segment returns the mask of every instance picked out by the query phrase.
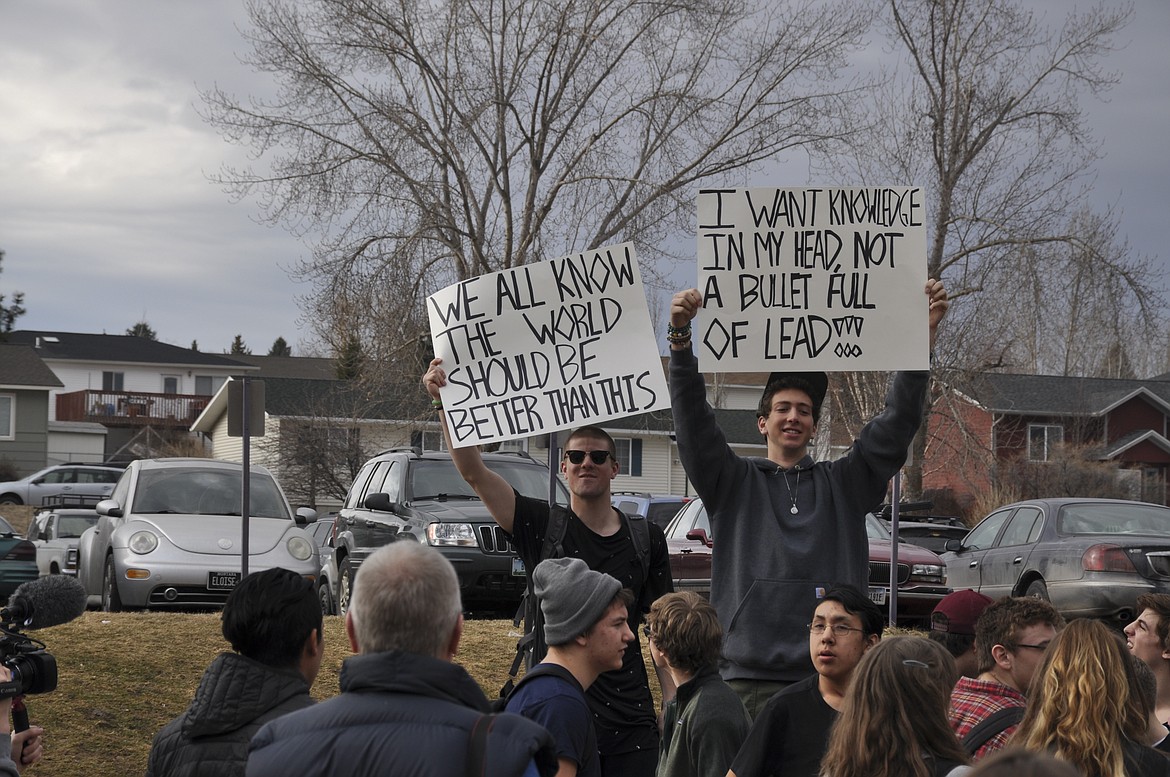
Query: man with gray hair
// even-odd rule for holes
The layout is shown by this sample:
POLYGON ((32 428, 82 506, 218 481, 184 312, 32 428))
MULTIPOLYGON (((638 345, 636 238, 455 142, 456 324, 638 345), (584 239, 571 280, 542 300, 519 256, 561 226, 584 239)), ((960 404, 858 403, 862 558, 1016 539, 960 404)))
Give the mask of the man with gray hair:
POLYGON ((489 715, 489 704, 481 689, 465 670, 452 663, 462 635, 463 621, 457 576, 450 563, 434 549, 414 542, 400 541, 377 550, 361 566, 344 626, 352 649, 357 655, 345 661, 340 676, 341 694, 325 702, 266 724, 251 742, 247 773, 252 777, 329 777, 406 774, 430 777, 454 777, 472 773, 503 777, 556 774, 557 762, 552 737, 537 724, 513 714, 489 715))

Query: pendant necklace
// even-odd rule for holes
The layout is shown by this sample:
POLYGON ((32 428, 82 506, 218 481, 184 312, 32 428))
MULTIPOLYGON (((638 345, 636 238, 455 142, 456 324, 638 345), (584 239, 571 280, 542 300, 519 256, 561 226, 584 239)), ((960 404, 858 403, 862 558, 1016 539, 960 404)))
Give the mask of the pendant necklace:
POLYGON ((791 500, 791 506, 789 512, 794 515, 799 513, 797 505, 797 498, 799 486, 800 471, 798 467, 794 467, 796 474, 796 489, 792 488, 787 477, 787 471, 780 469, 791 500))

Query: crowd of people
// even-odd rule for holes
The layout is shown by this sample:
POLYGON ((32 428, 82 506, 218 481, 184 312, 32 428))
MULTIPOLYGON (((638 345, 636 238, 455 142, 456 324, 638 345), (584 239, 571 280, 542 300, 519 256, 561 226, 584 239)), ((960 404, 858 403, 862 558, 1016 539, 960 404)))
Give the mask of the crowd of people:
MULTIPOLYGON (((1145 596, 1123 642, 1097 621, 1065 621, 1043 600, 1009 597, 995 602, 970 590, 953 593, 935 609, 929 635, 883 636, 884 616, 867 595, 867 544, 860 516, 882 499, 921 423, 929 372, 896 373, 883 411, 863 428, 849 452, 835 461, 814 461, 809 452, 828 384, 824 373, 773 373, 756 410, 766 457, 736 455, 716 422, 689 339, 702 296, 692 288, 674 296, 669 327, 671 400, 680 458, 720 540, 712 571, 711 599, 673 591, 663 530, 611 506, 611 483, 620 472, 615 443, 600 427, 579 427, 567 437, 559 467, 571 495, 566 507, 524 497, 485 465, 477 447, 449 447, 455 466, 514 544, 530 575, 536 611, 526 674, 494 705, 456 660, 463 629, 458 581, 449 561, 426 545, 395 541, 362 563, 344 625, 353 656, 343 663, 339 695, 314 705, 307 695, 321 661, 321 619, 308 590, 274 570, 244 579, 224 608, 224 634, 233 647, 210 666, 189 709, 157 735, 149 775, 455 775, 641 777, 945 777, 965 774, 1049 777, 1170 777, 1170 758, 1162 753, 1170 719, 1170 596, 1145 596), (657 675, 663 706, 655 707, 648 672, 657 675), (648 656, 635 635, 644 629, 648 656)), ((925 283, 931 346, 950 302, 941 282, 925 283)), ((446 374, 436 357, 421 380, 440 416, 446 374)))

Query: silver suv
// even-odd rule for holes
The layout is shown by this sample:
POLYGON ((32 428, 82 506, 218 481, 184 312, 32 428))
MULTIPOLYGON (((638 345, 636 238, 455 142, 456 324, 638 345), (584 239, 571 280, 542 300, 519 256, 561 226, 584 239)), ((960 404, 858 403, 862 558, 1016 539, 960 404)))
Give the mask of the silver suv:
POLYGON ((76 464, 53 465, 19 480, 0 483, 0 504, 30 505, 41 506, 47 503, 76 506, 93 505, 110 495, 115 484, 124 471, 120 468, 97 465, 76 464))

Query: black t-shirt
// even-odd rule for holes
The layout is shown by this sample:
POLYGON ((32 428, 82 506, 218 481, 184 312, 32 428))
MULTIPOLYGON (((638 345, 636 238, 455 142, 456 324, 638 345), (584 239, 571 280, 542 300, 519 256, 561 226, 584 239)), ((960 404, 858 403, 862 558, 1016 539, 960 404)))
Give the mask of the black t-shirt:
POLYGON ((824 701, 818 687, 819 675, 815 674, 778 692, 766 704, 756 719, 731 768, 737 777, 817 777, 827 746, 829 735, 838 713, 824 701))
MULTIPOLYGON (((656 753, 658 746, 657 718, 649 688, 645 662, 640 651, 640 640, 634 640, 625 651, 622 668, 599 676, 588 690, 586 696, 593 714, 600 754, 611 755, 652 748, 656 753)), ((637 626, 653 601, 672 590, 668 553, 662 528, 648 523, 650 538, 649 580, 643 580, 643 575, 627 525, 623 522, 619 531, 608 537, 599 536, 570 513, 563 543, 565 556, 582 558, 591 569, 612 575, 633 592, 636 602, 630 613, 630 628, 637 635, 637 626)), ((549 517, 548 503, 517 494, 512 537, 514 544, 529 573, 539 562, 549 517)))

